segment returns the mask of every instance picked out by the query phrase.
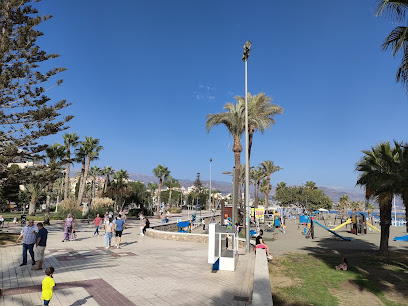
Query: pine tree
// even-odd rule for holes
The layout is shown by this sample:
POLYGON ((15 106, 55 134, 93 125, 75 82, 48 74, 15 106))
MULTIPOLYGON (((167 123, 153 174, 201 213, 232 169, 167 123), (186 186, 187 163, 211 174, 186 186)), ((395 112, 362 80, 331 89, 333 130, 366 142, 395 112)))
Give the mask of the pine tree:
POLYGON ((55 85, 51 84, 52 78, 66 69, 59 67, 44 71, 39 64, 60 56, 56 54, 48 54, 37 45, 37 39, 44 34, 34 28, 53 16, 39 16, 37 9, 31 6, 31 2, 39 2, 35 0, 0 0, 0 143, 0 177, 7 177, 7 164, 27 155, 33 157, 40 154, 46 148, 48 144, 39 144, 38 139, 57 133, 69 127, 63 125, 74 117, 72 116, 60 117, 60 111, 71 104, 63 100, 52 103, 50 98, 45 95, 48 90, 61 84, 63 80, 57 80, 55 85))

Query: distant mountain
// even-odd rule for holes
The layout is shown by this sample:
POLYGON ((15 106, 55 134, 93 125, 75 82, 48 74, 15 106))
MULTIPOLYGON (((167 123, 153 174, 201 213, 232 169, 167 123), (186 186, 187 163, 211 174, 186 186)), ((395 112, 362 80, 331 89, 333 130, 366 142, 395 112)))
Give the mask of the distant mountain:
MULTIPOLYGON (((342 195, 347 195, 351 201, 364 201, 365 197, 365 193, 363 189, 354 189, 352 190, 336 188, 330 188, 322 186, 317 188, 322 190, 325 194, 331 198, 334 203, 337 203, 342 195)), ((211 186, 213 190, 219 190, 223 194, 228 194, 232 192, 232 183, 211 180, 211 186)), ((130 179, 144 182, 146 186, 150 182, 158 183, 158 180, 155 176, 142 174, 133 173, 129 173, 130 179)), ((181 186, 186 188, 192 186, 195 182, 192 180, 182 179, 178 179, 181 186)), ((201 180, 204 187, 209 188, 209 181, 201 180)), ((250 193, 253 197, 254 193, 254 187, 250 185, 250 193)), ((275 187, 273 187, 270 195, 275 194, 275 187)))

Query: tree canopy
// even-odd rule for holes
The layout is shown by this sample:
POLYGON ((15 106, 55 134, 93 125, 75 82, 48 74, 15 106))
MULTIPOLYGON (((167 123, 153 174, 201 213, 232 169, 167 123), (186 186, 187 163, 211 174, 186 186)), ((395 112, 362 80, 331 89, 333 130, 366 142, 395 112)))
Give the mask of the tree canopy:
POLYGON ((69 115, 62 118, 60 112, 71 104, 64 100, 52 103, 49 97, 44 94, 53 87, 62 84, 61 78, 52 83, 52 78, 66 69, 58 67, 44 71, 42 63, 58 57, 59 55, 54 53, 48 54, 39 47, 37 40, 44 34, 35 28, 52 16, 40 16, 38 10, 30 4, 39 1, 27 0, 16 1, 10 0, 2 0, 0 4, 0 27, 1 31, 0 42, 0 169, 0 176, 3 178, 7 177, 7 164, 17 159, 33 158, 47 147, 47 144, 41 144, 38 140, 49 135, 55 134, 67 128, 64 124, 73 118, 69 115))
POLYGON ((277 185, 276 193, 274 197, 282 206, 287 206, 291 204, 295 205, 307 211, 312 211, 320 209, 318 208, 331 209, 333 205, 332 200, 326 195, 325 195, 323 191, 316 188, 310 188, 316 184, 314 182, 312 185, 310 180, 307 186, 287 186, 283 181, 277 185))

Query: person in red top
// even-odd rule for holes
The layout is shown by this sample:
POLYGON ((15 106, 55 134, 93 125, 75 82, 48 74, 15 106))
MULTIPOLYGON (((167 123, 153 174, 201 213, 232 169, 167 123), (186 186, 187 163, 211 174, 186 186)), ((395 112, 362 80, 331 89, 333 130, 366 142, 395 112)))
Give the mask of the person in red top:
POLYGON ((93 237, 96 235, 100 236, 99 235, 99 227, 101 223, 102 219, 100 217, 98 213, 97 216, 94 220, 94 221, 91 222, 91 224, 95 223, 95 231, 93 235, 93 237))

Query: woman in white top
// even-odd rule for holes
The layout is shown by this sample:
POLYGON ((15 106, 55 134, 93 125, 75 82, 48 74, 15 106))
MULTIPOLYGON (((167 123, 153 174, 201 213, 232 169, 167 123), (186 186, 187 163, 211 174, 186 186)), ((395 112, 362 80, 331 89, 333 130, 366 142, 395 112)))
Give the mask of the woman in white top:
POLYGON ((105 225, 105 231, 106 245, 106 249, 107 249, 111 246, 111 242, 113 231, 113 227, 112 218, 109 218, 108 222, 105 225))

